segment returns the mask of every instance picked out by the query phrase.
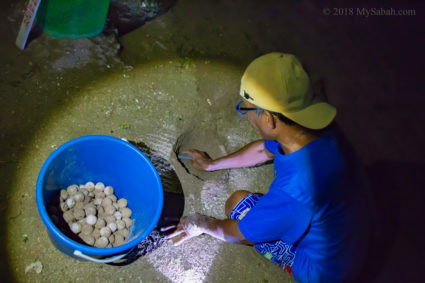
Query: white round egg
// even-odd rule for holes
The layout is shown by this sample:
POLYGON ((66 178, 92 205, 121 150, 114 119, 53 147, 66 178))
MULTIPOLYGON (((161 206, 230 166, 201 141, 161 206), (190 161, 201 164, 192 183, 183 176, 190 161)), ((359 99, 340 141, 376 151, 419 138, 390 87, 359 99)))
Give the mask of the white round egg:
POLYGON ((102 182, 98 182, 97 184, 96 182, 95 189, 97 192, 103 192, 105 188, 105 186, 102 182))
POLYGON ((112 186, 108 186, 104 189, 104 193, 108 196, 113 194, 114 192, 114 190, 112 186))
POLYGON ((73 208, 75 205, 75 200, 71 197, 67 199, 66 202, 66 203, 69 209, 70 207, 70 209, 73 208))
POLYGON ((91 225, 95 225, 95 224, 97 221, 97 217, 93 215, 88 215, 86 219, 87 224, 91 225))
POLYGON ((79 234, 77 233, 81 232, 81 224, 77 223, 72 223, 70 229, 71 227, 72 232, 76 234, 79 234))

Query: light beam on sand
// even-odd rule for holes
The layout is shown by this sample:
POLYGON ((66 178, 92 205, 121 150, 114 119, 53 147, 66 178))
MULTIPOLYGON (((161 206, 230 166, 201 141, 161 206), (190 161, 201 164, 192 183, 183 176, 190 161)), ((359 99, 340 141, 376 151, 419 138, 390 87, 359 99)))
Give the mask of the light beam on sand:
POLYGON ((173 282, 203 282, 207 276, 221 245, 220 241, 208 236, 204 235, 186 242, 176 247, 171 244, 173 243, 168 243, 158 249, 148 256, 148 260, 156 269, 173 282))
MULTIPOLYGON (((207 235, 205 235, 192 239, 176 247, 169 243, 152 253, 147 259, 156 269, 173 282, 204 282, 208 275, 211 267, 222 243, 221 241, 207 235)), ((200 207, 199 212, 218 218, 225 218, 224 205, 227 195, 226 189, 227 185, 227 174, 217 181, 206 181, 199 193, 201 196, 189 196, 186 200, 186 204, 189 208, 188 214, 194 213, 196 208, 200 207), (196 199, 201 199, 200 203, 196 203, 196 199)))

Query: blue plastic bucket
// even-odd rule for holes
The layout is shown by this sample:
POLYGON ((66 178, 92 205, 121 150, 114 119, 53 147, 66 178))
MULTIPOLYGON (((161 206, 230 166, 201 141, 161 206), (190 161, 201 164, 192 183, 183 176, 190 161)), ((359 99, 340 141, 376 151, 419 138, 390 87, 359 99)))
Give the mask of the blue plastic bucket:
POLYGON ((36 200, 39 213, 48 231, 49 236, 54 246, 64 253, 72 257, 81 258, 98 262, 111 262, 124 257, 131 248, 135 246, 148 236, 158 222, 163 207, 163 191, 159 175, 149 159, 135 147, 129 143, 120 139, 107 136, 94 135, 74 139, 62 145, 50 155, 43 165, 38 177, 36 187, 36 200), (106 185, 114 187, 115 195, 119 198, 127 198, 128 206, 132 211, 133 224, 126 242, 121 246, 109 248, 97 248, 81 244, 69 238, 55 226, 47 211, 48 206, 53 198, 59 198, 58 191, 72 184, 84 184, 89 181, 95 182, 102 182, 106 185))

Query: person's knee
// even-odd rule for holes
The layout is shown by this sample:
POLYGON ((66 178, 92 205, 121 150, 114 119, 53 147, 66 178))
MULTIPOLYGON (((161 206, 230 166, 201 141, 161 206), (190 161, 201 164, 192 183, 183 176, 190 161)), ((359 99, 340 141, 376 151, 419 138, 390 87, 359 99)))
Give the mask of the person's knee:
POLYGON ((246 196, 251 193, 251 192, 244 190, 237 190, 239 191, 235 191, 227 200, 225 204, 225 215, 229 218, 230 215, 232 211, 239 202, 246 196))

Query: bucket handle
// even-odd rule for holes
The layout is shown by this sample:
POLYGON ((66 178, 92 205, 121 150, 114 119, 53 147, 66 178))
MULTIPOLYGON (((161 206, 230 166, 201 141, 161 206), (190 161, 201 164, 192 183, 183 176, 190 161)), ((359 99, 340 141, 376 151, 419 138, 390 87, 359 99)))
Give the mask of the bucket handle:
POLYGON ((80 251, 78 250, 74 250, 73 254, 78 257, 82 258, 86 260, 98 263, 110 263, 123 258, 123 257, 127 255, 127 253, 122 254, 108 258, 104 259, 100 259, 94 258, 84 254, 80 251))

